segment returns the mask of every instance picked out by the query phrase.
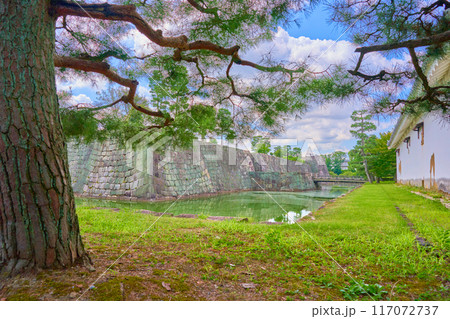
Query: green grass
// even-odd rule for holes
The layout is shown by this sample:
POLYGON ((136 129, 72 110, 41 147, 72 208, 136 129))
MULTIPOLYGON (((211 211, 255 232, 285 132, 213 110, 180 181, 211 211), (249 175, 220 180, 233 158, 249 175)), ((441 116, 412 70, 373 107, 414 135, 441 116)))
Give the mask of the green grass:
MULTIPOLYGON (((147 229, 146 233, 83 298, 94 300, 342 300, 449 300, 448 234, 449 230, 449 211, 440 204, 413 194, 407 188, 391 184, 367 184, 362 187, 328 205, 314 214, 316 219, 305 221, 300 224, 275 226, 228 221, 216 222, 203 219, 184 219, 164 216, 160 218, 124 209, 119 212, 79 207, 78 214, 83 238, 97 269, 96 273, 91 274, 80 268, 69 272, 42 272, 42 280, 77 282, 82 281, 84 288, 74 288, 78 292, 85 288, 131 244, 147 229), (414 234, 394 207, 399 207, 414 224, 417 230, 435 246, 427 250, 417 245, 414 234), (242 283, 254 283, 256 288, 244 289, 242 283), (173 288, 169 291, 162 286, 163 281, 173 288)), ((7 296, 14 298, 13 288, 7 296)), ((51 289, 43 284, 39 289, 51 289)), ((37 296, 30 291, 29 298, 37 296)), ((25 294, 22 286, 19 294, 25 294)))

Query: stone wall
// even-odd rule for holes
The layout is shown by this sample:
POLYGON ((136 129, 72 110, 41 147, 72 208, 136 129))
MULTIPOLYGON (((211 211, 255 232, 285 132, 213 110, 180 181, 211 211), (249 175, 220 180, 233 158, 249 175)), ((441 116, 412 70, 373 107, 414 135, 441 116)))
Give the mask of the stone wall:
POLYGON ((69 162, 73 188, 75 193, 80 196, 111 198, 111 197, 148 200, 183 195, 197 195, 239 191, 256 190, 285 191, 296 191, 314 188, 313 176, 329 176, 324 162, 321 157, 306 157, 301 163, 285 160, 265 154, 254 154, 248 151, 210 144, 201 146, 199 153, 194 154, 194 150, 169 150, 163 155, 156 153, 152 155, 150 159, 148 153, 143 154, 140 162, 135 160, 140 156, 139 152, 131 152, 134 157, 127 159, 126 149, 111 141, 107 141, 101 144, 97 143, 87 145, 70 142, 68 146, 69 162), (151 171, 146 166, 153 164, 151 171))

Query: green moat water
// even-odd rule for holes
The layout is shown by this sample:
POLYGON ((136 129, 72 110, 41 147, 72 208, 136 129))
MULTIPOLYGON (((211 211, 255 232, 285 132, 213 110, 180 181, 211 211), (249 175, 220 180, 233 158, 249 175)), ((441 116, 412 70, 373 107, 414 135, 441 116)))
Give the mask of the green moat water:
POLYGON ((337 197, 349 191, 352 187, 340 186, 335 186, 331 187, 324 187, 320 190, 307 191, 301 192, 271 192, 257 191, 236 193, 193 199, 180 199, 174 203, 174 200, 168 201, 147 202, 137 201, 125 201, 93 199, 77 198, 76 202, 78 206, 121 208, 126 208, 139 210, 144 209, 159 212, 167 212, 175 215, 182 214, 194 214, 210 216, 219 216, 248 217, 255 221, 262 221, 291 222, 315 210, 321 206, 324 201, 337 197))

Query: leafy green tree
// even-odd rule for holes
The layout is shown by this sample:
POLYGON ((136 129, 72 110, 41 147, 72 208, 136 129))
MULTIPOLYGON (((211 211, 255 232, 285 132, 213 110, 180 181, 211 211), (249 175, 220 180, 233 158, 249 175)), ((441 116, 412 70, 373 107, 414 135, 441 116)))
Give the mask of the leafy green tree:
POLYGON ((345 170, 339 175, 342 176, 347 176, 349 177, 358 176, 356 172, 349 170, 345 170))
POLYGON ((252 150, 257 153, 262 153, 267 154, 270 152, 271 146, 269 138, 260 136, 256 136, 251 139, 252 150))
POLYGON ((293 147, 292 150, 289 150, 288 155, 288 160, 295 161, 299 161, 300 158, 301 160, 301 148, 297 147, 293 147))
MULTIPOLYGON (((367 175, 364 163, 364 159, 367 159, 367 157, 363 157, 362 154, 361 140, 358 140, 356 144, 353 149, 348 152, 349 158, 349 170, 353 172, 358 176, 367 178, 367 175)), ((374 135, 370 135, 366 138, 365 145, 370 144, 375 137, 374 135)), ((367 165, 367 170, 370 174, 369 168, 367 165)))
POLYGON ((335 174, 339 175, 342 173, 342 169, 341 167, 347 157, 346 153, 341 151, 337 151, 332 153, 332 169, 335 174))
POLYGON ((348 152, 349 158, 349 171, 355 172, 356 176, 365 177, 367 178, 367 176, 363 162, 363 157, 362 159, 360 148, 359 141, 358 141, 354 148, 348 152))
POLYGON ((366 141, 368 137, 367 133, 376 130, 376 126, 370 121, 372 117, 367 110, 357 110, 352 113, 351 118, 353 120, 353 124, 350 126, 354 129, 350 131, 352 135, 357 138, 358 142, 358 150, 361 157, 364 168, 368 181, 372 182, 371 176, 370 176, 367 163, 366 148, 366 141))
POLYGON ((449 104, 449 88, 448 83, 430 83, 425 74, 435 59, 447 56, 449 51, 450 32, 449 28, 450 18, 448 12, 450 8, 450 2, 445 0, 428 0, 424 1, 414 0, 338 0, 329 3, 332 11, 331 19, 348 29, 353 36, 353 42, 364 46, 356 48, 359 58, 353 70, 348 71, 359 81, 359 91, 374 99, 373 110, 377 112, 385 112, 400 111, 410 113, 419 113, 425 111, 438 110, 442 111, 443 116, 447 116, 449 104), (394 55, 409 54, 412 64, 396 65, 389 69, 377 69, 371 68, 367 61, 367 56, 376 52, 394 55), (408 99, 404 99, 405 89, 410 87, 417 77, 417 85, 419 89, 408 99))
POLYGON ((325 162, 327 166, 327 168, 329 172, 333 172, 334 174, 339 175, 343 172, 341 167, 347 157, 346 153, 341 151, 336 151, 334 153, 323 155, 324 159, 325 157, 325 162))
POLYGON ((286 152, 283 152, 282 146, 275 146, 273 152, 271 152, 271 156, 272 154, 273 156, 282 158, 284 153, 286 152))
POLYGON ((387 144, 391 136, 391 131, 386 133, 380 133, 380 136, 373 139, 367 145, 366 149, 368 156, 368 162, 369 170, 375 177, 378 183, 382 178, 386 178, 390 179, 394 178, 396 171, 396 160, 395 149, 388 149, 387 144))
POLYGON ((282 158, 287 159, 291 161, 298 161, 301 157, 301 148, 297 147, 293 147, 290 145, 285 145, 283 146, 276 146, 274 147, 274 151, 269 154, 273 155, 273 156, 282 158))
POLYGON ((332 165, 331 154, 323 154, 325 155, 321 155, 325 158, 325 163, 327 167, 328 171, 328 172, 332 171, 332 165))
POLYGON ((372 135, 368 136, 365 143, 365 157, 362 157, 361 146, 361 140, 357 144, 349 153, 350 160, 348 169, 354 171, 357 176, 362 176, 367 175, 364 164, 365 159, 367 163, 367 170, 371 179, 378 182, 382 179, 390 179, 394 178, 396 170, 396 161, 395 150, 388 149, 387 144, 391 136, 391 132, 386 133, 380 133, 379 137, 372 135))

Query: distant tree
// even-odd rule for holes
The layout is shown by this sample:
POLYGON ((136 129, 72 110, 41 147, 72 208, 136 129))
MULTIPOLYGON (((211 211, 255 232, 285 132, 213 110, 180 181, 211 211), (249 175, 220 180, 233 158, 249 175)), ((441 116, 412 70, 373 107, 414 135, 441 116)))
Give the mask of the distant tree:
POLYGON ((290 160, 291 161, 297 161, 302 158, 301 157, 301 148, 297 147, 293 147, 290 145, 286 145, 282 146, 275 146, 273 152, 270 152, 270 155, 290 160))
POLYGON ((356 172, 349 170, 343 170, 341 174, 339 175, 342 176, 350 176, 350 177, 354 176, 358 176, 356 172))
POLYGON ((339 175, 343 172, 341 167, 347 157, 346 153, 341 151, 336 151, 332 153, 324 155, 326 165, 329 172, 333 172, 334 174, 339 175))
POLYGON ((292 161, 299 161, 299 160, 301 157, 301 148, 297 147, 293 147, 292 150, 289 150, 288 155, 288 159, 292 161))
POLYGON ((329 172, 333 171, 332 170, 332 165, 331 154, 325 154, 321 156, 325 159, 325 163, 329 172))
POLYGON ((382 179, 391 179, 395 176, 396 168, 396 161, 395 150, 388 149, 387 144, 391 136, 391 132, 386 133, 380 133, 379 137, 372 135, 368 136, 365 142, 365 158, 362 157, 361 146, 361 141, 358 141, 357 145, 349 152, 350 161, 349 162, 349 170, 354 171, 357 176, 367 176, 364 164, 364 158, 367 163, 367 171, 371 179, 378 182, 382 179))
POLYGON ((283 158, 288 159, 291 157, 292 159, 292 146, 290 145, 287 145, 283 146, 283 158))
POLYGON ((363 162, 360 149, 360 142, 358 141, 354 148, 348 152, 349 158, 349 171, 355 172, 356 176, 365 177, 367 178, 367 176, 363 162))
POLYGON ((260 153, 267 154, 270 152, 271 146, 269 138, 260 136, 254 136, 251 141, 252 150, 257 153, 260 153))
POLYGON ((349 131, 353 136, 357 138, 359 145, 359 152, 363 163, 366 176, 369 182, 372 182, 371 176, 370 176, 367 163, 366 148, 366 141, 368 137, 367 133, 376 130, 376 126, 370 121, 372 117, 367 110, 357 110, 352 113, 351 118, 353 120, 353 124, 350 126, 355 129, 349 131))
MULTIPOLYGON (((368 158, 367 157, 363 157, 362 154, 361 140, 358 140, 356 144, 353 149, 348 152, 349 158, 349 171, 353 172, 358 176, 367 178, 367 174, 368 171, 370 174, 368 163, 367 165, 367 173, 365 169, 364 160, 368 158)), ((376 138, 374 135, 370 135, 366 138, 365 143, 367 149, 367 144, 371 144, 372 140, 376 138)), ((373 180, 372 176, 370 180, 373 180)))
POLYGON ((339 175, 342 173, 342 169, 341 167, 347 157, 346 153, 341 151, 337 151, 332 153, 332 169, 335 174, 339 175))
POLYGON ((275 146, 273 150, 274 151, 270 153, 270 154, 276 157, 278 157, 282 158, 282 157, 284 153, 282 147, 283 146, 275 146))
POLYGON ((394 177, 396 172, 396 160, 395 149, 388 149, 387 144, 391 136, 391 131, 386 133, 380 133, 380 136, 372 139, 370 141, 367 145, 366 150, 368 157, 367 159, 370 173, 375 176, 377 182, 384 178, 390 179, 394 177))
POLYGON ((359 89, 374 101, 373 108, 375 112, 386 112, 399 111, 413 113, 434 110, 442 110, 444 115, 448 113, 450 94, 450 84, 430 84, 427 78, 426 71, 434 59, 447 56, 449 51, 450 32, 449 28, 450 18, 450 1, 444 0, 339 0, 329 2, 332 12, 332 20, 348 28, 353 36, 353 43, 364 45, 355 49, 360 56, 354 68, 348 72, 360 81, 359 89), (412 62, 402 66, 398 65, 388 69, 375 69, 362 59, 375 52, 394 55, 408 54, 412 62), (417 84, 422 88, 414 95, 407 99, 403 98, 404 89, 409 87, 416 78, 420 79, 417 84))

